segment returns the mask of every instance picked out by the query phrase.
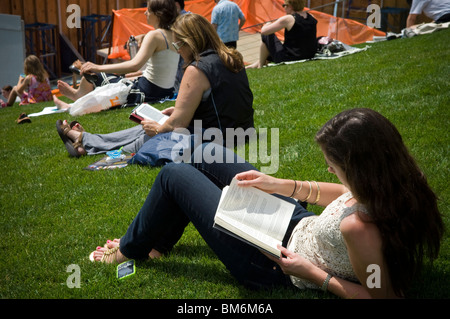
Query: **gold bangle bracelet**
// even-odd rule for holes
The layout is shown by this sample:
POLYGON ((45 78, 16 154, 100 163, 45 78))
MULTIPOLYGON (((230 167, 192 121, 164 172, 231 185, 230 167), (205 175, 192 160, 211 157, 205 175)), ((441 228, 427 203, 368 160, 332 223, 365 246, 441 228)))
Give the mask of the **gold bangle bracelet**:
POLYGON ((299 194, 300 190, 301 191, 303 184, 303 182, 300 182, 300 187, 297 191, 294 196, 298 194, 299 194))
POLYGON ((317 193, 315 202, 312 204, 315 205, 319 202, 320 198, 320 188, 318 182, 314 181, 312 181, 316 184, 317 188, 317 193))
POLYGON ((307 197, 303 200, 302 201, 302 202, 306 202, 311 196, 312 192, 312 187, 311 182, 307 181, 307 182, 309 185, 309 193, 307 197))

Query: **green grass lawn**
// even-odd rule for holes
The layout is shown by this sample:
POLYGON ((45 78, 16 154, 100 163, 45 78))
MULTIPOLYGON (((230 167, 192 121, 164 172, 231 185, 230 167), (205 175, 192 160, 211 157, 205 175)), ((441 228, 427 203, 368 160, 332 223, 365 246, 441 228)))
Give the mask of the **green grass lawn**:
MULTIPOLYGON (((88 171, 83 168, 99 159, 101 155, 75 159, 69 157, 55 129, 55 123, 58 118, 75 119, 68 114, 50 115, 33 118, 31 124, 17 125, 15 121, 21 112, 34 113, 53 103, 42 103, 34 106, 13 107, 0 110, 1 153, 0 214, 0 299, 107 298, 196 298, 217 299, 240 298, 335 298, 328 293, 282 289, 269 292, 246 290, 234 280, 192 226, 188 226, 184 235, 171 254, 158 260, 137 263, 137 275, 122 281, 115 280, 115 266, 90 263, 88 254, 107 239, 121 237, 143 203, 160 169, 133 165, 114 171, 88 171), (65 282, 71 273, 66 270, 72 263, 80 267, 81 288, 69 288, 65 282)), ((411 151, 428 177, 429 182, 440 198, 439 205, 447 227, 450 223, 449 194, 449 124, 450 32, 446 30, 429 35, 374 44, 367 51, 330 61, 318 61, 248 71, 256 113, 256 127, 261 128, 279 128, 280 141, 279 169, 274 175, 280 177, 337 182, 334 175, 329 174, 321 153, 313 139, 316 132, 326 121, 342 110, 357 107, 370 107, 382 113, 396 125, 411 151)), ((409 298, 449 298, 450 254, 450 240, 447 232, 443 241, 439 259, 432 266, 427 264, 425 273, 408 294, 409 298)), ((128 118, 130 109, 121 109, 77 117, 88 132, 107 133, 134 126, 128 118)), ((173 106, 173 102, 156 106, 162 108, 173 106)), ((321 213, 321 208, 314 207, 314 212, 321 213)))

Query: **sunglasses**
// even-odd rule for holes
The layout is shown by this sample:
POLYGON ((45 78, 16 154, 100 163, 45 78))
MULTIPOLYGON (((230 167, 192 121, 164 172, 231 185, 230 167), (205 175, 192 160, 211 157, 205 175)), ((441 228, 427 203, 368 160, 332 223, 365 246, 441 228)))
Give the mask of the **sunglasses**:
POLYGON ((176 51, 179 51, 181 47, 186 43, 181 41, 177 41, 179 42, 172 42, 172 44, 176 51), (181 44, 179 43, 181 42, 181 44))

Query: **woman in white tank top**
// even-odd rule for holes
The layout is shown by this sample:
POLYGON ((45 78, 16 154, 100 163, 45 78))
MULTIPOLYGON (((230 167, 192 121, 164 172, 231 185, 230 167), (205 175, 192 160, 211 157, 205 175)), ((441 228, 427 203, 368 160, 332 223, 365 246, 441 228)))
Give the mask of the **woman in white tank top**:
POLYGON ((146 102, 151 103, 172 96, 175 79, 178 67, 179 55, 171 45, 168 45, 173 42, 173 34, 170 28, 178 15, 174 1, 154 0, 150 0, 145 14, 149 25, 153 26, 155 29, 142 36, 136 36, 140 48, 135 57, 131 60, 122 63, 99 65, 89 62, 82 65, 81 72, 84 73, 97 72, 127 74, 139 71, 144 67, 143 76, 134 81, 126 106, 132 106, 146 102))

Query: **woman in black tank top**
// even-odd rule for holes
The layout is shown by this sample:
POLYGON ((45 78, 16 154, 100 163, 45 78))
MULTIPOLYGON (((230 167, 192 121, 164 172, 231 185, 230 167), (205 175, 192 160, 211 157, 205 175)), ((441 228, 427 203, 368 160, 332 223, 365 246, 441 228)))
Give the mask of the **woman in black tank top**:
POLYGON ((260 68, 270 61, 277 63, 288 61, 307 59, 314 57, 317 49, 316 31, 317 21, 313 16, 303 11, 304 7, 304 1, 300 0, 286 0, 283 6, 287 14, 274 22, 266 25, 261 29, 262 39, 259 60, 246 68, 260 68), (284 44, 278 39, 275 33, 284 29, 284 44))

